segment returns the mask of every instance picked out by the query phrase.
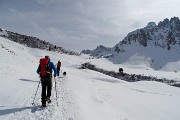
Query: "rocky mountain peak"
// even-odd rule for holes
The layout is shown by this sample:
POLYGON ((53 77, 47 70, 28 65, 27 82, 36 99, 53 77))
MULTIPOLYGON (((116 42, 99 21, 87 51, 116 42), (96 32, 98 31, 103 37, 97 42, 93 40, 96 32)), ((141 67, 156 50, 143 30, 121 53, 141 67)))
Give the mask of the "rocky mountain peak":
POLYGON ((168 18, 167 18, 162 21, 161 20, 158 24, 158 27, 161 27, 168 28, 172 30, 176 30, 180 31, 180 21, 178 17, 174 17, 169 20, 168 18))
POLYGON ((147 26, 145 27, 148 28, 155 28, 153 27, 157 26, 155 22, 149 22, 147 26))
POLYGON ((168 18, 164 19, 164 20, 159 22, 158 25, 158 27, 164 27, 168 28, 169 26, 169 22, 170 22, 168 18))

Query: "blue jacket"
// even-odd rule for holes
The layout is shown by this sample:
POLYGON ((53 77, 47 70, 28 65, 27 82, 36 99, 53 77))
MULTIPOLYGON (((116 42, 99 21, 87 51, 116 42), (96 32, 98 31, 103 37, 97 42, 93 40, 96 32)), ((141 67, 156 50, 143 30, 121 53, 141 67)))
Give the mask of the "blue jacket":
MULTIPOLYGON (((49 67, 50 66, 48 71, 51 72, 52 75, 52 68, 54 72, 54 77, 56 77, 57 71, 55 66, 53 62, 49 61, 48 65, 49 63, 49 67)), ((36 72, 39 74, 40 72, 40 65, 39 65, 36 72)))

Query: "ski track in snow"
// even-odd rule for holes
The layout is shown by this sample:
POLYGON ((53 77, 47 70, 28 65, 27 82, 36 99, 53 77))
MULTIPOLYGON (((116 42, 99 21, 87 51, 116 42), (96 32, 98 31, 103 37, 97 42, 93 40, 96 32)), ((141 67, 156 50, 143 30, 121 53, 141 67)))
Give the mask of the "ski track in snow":
MULTIPOLYGON (((4 112, 13 112, 5 119, 8 120, 16 120, 14 119, 21 120, 51 120, 71 120, 75 119, 75 117, 73 107, 75 107, 73 102, 73 98, 70 91, 67 88, 68 77, 63 77, 65 78, 56 78, 57 84, 56 83, 57 91, 57 100, 56 99, 55 84, 53 79, 53 83, 51 99, 53 101, 49 104, 46 105, 48 106, 44 108, 40 106, 41 104, 41 84, 39 87, 37 95, 35 101, 35 105, 31 105, 32 102, 34 98, 35 93, 30 95, 29 96, 24 102, 22 105, 22 106, 11 107, 4 110, 4 112), (58 105, 60 106, 57 106, 57 101, 58 99, 58 105)), ((23 91, 23 90, 16 94, 17 98, 16 98, 17 100, 19 95, 20 96, 23 91)), ((12 104, 8 106, 12 106, 16 103, 12 103, 12 104)), ((13 101, 18 101, 16 100, 15 100, 13 101)), ((2 105, 1 107, 3 107, 2 105)))

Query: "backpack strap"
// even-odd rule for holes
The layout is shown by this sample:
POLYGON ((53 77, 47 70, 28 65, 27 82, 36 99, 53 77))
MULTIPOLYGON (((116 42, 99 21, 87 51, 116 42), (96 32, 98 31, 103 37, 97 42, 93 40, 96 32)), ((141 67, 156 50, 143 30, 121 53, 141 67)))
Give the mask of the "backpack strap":
POLYGON ((47 72, 50 72, 52 75, 52 62, 49 61, 48 63, 47 72))

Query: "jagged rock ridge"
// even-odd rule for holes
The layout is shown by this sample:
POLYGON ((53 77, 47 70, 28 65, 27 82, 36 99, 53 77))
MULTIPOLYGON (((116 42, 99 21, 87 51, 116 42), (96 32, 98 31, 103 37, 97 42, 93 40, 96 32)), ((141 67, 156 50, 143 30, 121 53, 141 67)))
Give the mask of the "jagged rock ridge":
POLYGON ((122 72, 118 72, 105 70, 100 68, 98 68, 94 65, 88 62, 86 63, 81 64, 80 69, 88 69, 102 73, 110 76, 116 78, 129 82, 145 81, 155 81, 165 83, 169 85, 176 86, 176 87, 180 87, 180 85, 179 81, 171 80, 169 80, 165 78, 159 78, 151 76, 138 75, 134 74, 130 74, 122 72))
POLYGON ((50 43, 45 41, 46 40, 40 40, 39 38, 31 36, 24 35, 14 32, 13 32, 6 30, 0 28, 0 37, 3 37, 15 42, 25 45, 28 47, 35 48, 43 49, 44 50, 56 51, 62 53, 73 55, 79 55, 79 53, 73 51, 67 50, 66 51, 63 47, 59 47, 50 43))
POLYGON ((121 63, 125 63, 128 61, 136 61, 137 65, 139 61, 146 61, 142 64, 149 64, 146 66, 149 66, 155 69, 160 69, 165 66, 170 62, 175 62, 179 60, 180 58, 180 21, 178 17, 174 17, 169 20, 167 18, 157 24, 157 26, 155 22, 149 22, 147 26, 143 28, 130 32, 125 38, 113 47, 112 48, 108 48, 101 45, 101 46, 91 51, 89 50, 85 50, 81 52, 85 54, 90 54, 90 55, 98 58, 101 57, 107 58, 114 63, 121 64, 121 63), (142 58, 142 60, 139 59, 142 58))
POLYGON ((113 52, 121 53, 126 51, 125 50, 124 47, 130 44, 138 43, 139 44, 144 47, 151 45, 157 46, 163 48, 163 49, 172 50, 170 49, 177 45, 179 46, 180 44, 180 21, 178 17, 174 17, 169 20, 167 18, 162 21, 159 22, 157 26, 154 22, 149 22, 147 26, 143 28, 135 30, 136 31, 131 32, 121 41, 112 48, 111 49, 103 46, 101 44, 101 47, 98 47, 92 51, 88 50, 83 50, 82 53, 89 54, 89 53, 94 56, 103 56, 105 51, 106 51, 106 55, 113 52))

